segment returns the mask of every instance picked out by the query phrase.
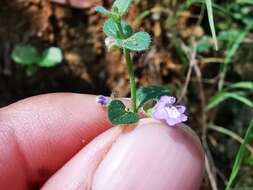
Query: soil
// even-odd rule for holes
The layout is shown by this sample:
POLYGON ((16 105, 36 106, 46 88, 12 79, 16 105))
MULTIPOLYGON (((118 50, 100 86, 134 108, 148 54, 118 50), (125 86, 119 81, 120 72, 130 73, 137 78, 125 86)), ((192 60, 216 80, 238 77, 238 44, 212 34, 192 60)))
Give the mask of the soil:
MULTIPOLYGON (((120 96, 126 96, 129 94, 127 73, 126 66, 119 51, 111 53, 107 53, 104 45, 104 36, 101 30, 104 18, 96 14, 93 8, 81 9, 74 9, 67 5, 66 6, 53 3, 47 0, 12 0, 14 1, 3 0, 0 9, 0 39, 2 43, 0 45, 0 70, 0 106, 4 106, 20 99, 39 94, 54 92, 70 92, 100 94, 110 95, 111 91, 120 96), (64 63, 52 69, 41 69, 34 75, 30 77, 27 76, 23 67, 12 62, 10 58, 11 51, 16 44, 30 44, 41 50, 51 46, 56 46, 61 48, 64 53, 64 63)), ((134 24, 136 29, 146 29, 158 37, 154 39, 153 45, 148 53, 144 53, 135 55, 136 71, 139 85, 155 84, 174 80, 178 84, 177 77, 181 67, 177 62, 172 60, 171 56, 163 47, 161 43, 162 39, 160 22, 153 21, 140 24, 134 24)), ((128 20, 133 21, 136 16, 139 12, 139 8, 134 5, 128 15, 128 20)), ((142 8, 148 6, 145 2, 140 3, 142 8)))

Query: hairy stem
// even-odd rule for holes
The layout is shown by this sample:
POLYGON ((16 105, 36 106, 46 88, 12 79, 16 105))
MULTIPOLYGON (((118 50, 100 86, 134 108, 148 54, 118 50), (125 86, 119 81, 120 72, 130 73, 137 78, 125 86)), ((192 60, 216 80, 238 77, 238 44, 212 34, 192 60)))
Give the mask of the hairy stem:
POLYGON ((134 74, 132 58, 131 59, 130 51, 128 49, 124 48, 123 50, 125 59, 127 64, 129 79, 130 83, 131 95, 131 103, 132 111, 136 113, 137 113, 137 109, 136 96, 136 83, 134 74))
MULTIPOLYGON (((131 93, 131 110, 135 113, 137 113, 137 108, 136 91, 136 84, 135 77, 134 73, 133 64, 132 58, 130 54, 130 50, 123 48, 123 52, 124 54, 125 60, 127 64, 128 73, 129 77, 131 93)), ((123 39, 125 38, 125 35, 122 28, 120 21, 115 23, 118 30, 120 38, 123 39)))

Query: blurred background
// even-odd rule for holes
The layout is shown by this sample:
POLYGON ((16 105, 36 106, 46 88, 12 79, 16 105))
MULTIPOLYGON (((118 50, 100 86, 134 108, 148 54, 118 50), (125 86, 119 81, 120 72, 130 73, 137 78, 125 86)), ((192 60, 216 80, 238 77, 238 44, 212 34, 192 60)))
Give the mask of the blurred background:
MULTIPOLYGON (((201 0, 135 0, 126 17, 136 31, 144 30, 152 34, 152 44, 149 50, 133 55, 138 86, 143 86, 153 84, 161 84, 169 86, 173 95, 177 96, 180 102, 187 105, 190 118, 189 124, 198 134, 201 139, 206 152, 206 176, 203 181, 201 189, 207 190, 224 189, 230 174, 236 154, 253 115, 253 0, 219 0, 213 1, 213 12, 219 48, 216 52, 209 25, 205 2, 201 0)), ((2 107, 21 99, 35 95, 54 92, 69 92, 99 94, 108 95, 115 94, 120 97, 129 96, 127 69, 120 51, 107 52, 104 43, 104 36, 102 29, 105 18, 94 11, 95 5, 103 5, 109 9, 113 1, 107 0, 74 0, 70 1, 56 0, 58 3, 47 0, 1 0, 0 12, 0 106, 2 107)), ((253 190, 253 145, 251 141, 247 146, 242 165, 234 185, 235 190, 253 190)))

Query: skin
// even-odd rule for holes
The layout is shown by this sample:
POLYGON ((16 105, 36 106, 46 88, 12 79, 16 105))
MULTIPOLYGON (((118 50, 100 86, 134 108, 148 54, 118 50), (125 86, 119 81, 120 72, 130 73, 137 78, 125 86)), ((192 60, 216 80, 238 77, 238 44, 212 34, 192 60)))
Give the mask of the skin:
POLYGON ((63 4, 68 4, 73 7, 76 8, 89 8, 95 5, 100 1, 96 0, 98 1, 90 0, 51 0, 51 2, 53 2, 63 4))
POLYGON ((199 140, 192 130, 184 125, 169 128, 165 123, 152 119, 142 119, 137 125, 112 127, 107 120, 105 109, 95 104, 95 96, 66 93, 58 93, 38 96, 23 100, 4 108, 0 109, 0 185, 1 189, 21 190, 25 189, 62 190, 77 190, 81 189, 90 190, 127 190, 131 189, 146 190, 177 190, 181 189, 188 190, 197 190, 203 178, 204 156, 199 140))

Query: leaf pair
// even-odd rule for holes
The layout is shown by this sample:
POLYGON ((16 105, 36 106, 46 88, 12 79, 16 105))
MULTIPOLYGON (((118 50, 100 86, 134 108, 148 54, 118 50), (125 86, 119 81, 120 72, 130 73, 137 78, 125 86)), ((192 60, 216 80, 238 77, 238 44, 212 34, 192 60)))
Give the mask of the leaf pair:
POLYGON ((96 11, 108 17, 112 17, 116 15, 117 14, 119 14, 120 17, 124 16, 124 15, 127 11, 130 6, 130 5, 132 1, 133 0, 115 0, 113 6, 112 11, 110 11, 101 6, 97 6, 96 9, 96 11))
POLYGON ((111 12, 103 7, 101 6, 96 7, 96 11, 110 18, 104 23, 103 30, 103 32, 109 37, 113 38, 115 46, 128 49, 132 51, 142 51, 148 49, 149 46, 151 42, 151 38, 149 34, 145 32, 141 32, 133 33, 133 31, 131 27, 126 21, 120 19, 122 18, 122 17, 126 12, 130 5, 131 1, 131 0, 124 1, 122 0, 116 0, 114 3, 113 7, 111 12))
MULTIPOLYGON (((111 123, 115 125, 124 124, 130 124, 138 122, 139 118, 138 113, 127 111, 125 105, 119 100, 114 100, 109 104, 108 111, 108 117, 111 123)), ((169 89, 165 87, 161 86, 150 86, 146 87, 143 87, 137 90, 138 109, 139 109, 145 105, 145 103, 151 100, 157 99, 161 97, 163 95, 168 95, 169 93, 169 89)))
POLYGON ((108 117, 110 121, 113 125, 128 124, 130 124, 138 122, 139 118, 138 114, 133 112, 128 111, 126 110, 126 106, 119 100, 113 100, 110 104, 108 108, 108 117))
POLYGON ((117 27, 115 23, 112 19, 108 19, 105 23, 103 27, 103 30, 106 35, 113 38, 115 42, 115 45, 119 47, 128 49, 134 51, 142 51, 148 49, 151 42, 151 38, 149 34, 145 32, 138 32, 133 34, 133 31, 130 25, 126 22, 122 20, 121 22, 121 26, 123 34, 125 38, 123 40, 120 35, 117 27))
POLYGON ((62 61, 63 57, 62 53, 60 49, 55 47, 51 47, 46 50, 41 54, 37 51, 37 49, 30 45, 17 45, 12 52, 11 57, 12 59, 15 63, 27 66, 31 66, 48 67, 52 67, 58 64, 62 61))

